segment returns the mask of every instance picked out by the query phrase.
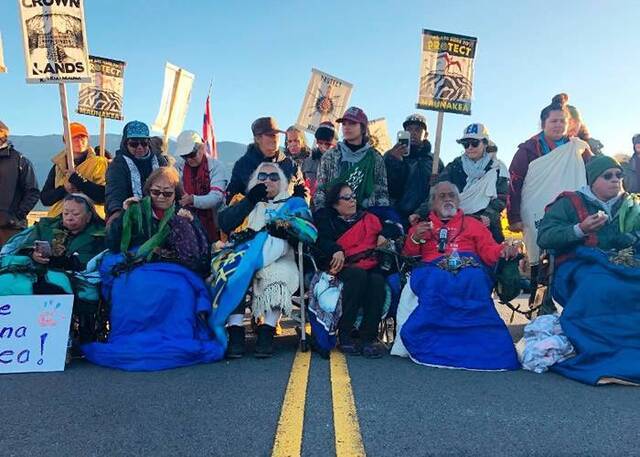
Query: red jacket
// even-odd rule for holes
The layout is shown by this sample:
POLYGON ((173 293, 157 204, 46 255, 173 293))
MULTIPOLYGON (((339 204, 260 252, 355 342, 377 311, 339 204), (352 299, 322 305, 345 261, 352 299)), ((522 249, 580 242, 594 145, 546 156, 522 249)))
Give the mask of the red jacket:
POLYGON ((493 266, 499 260, 502 248, 493 238, 490 231, 478 220, 472 217, 464 215, 462 211, 458 210, 457 214, 450 220, 446 222, 441 221, 433 211, 429 215, 429 219, 433 224, 433 230, 426 233, 426 242, 422 244, 417 244, 411 239, 417 227, 411 227, 403 249, 403 254, 409 256, 421 256, 423 261, 430 262, 443 255, 451 254, 455 246, 460 253, 472 253, 478 255, 486 265, 493 266), (438 237, 441 227, 446 227, 448 231, 448 240, 444 253, 438 252, 438 237))
MULTIPOLYGON (((360 254, 377 247, 377 240, 382 231, 382 224, 377 216, 370 213, 366 213, 363 217, 347 231, 338 238, 337 243, 341 246, 348 261, 350 257, 360 254)), ((348 265, 368 270, 378 266, 378 260, 376 256, 367 256, 352 264, 348 265)))

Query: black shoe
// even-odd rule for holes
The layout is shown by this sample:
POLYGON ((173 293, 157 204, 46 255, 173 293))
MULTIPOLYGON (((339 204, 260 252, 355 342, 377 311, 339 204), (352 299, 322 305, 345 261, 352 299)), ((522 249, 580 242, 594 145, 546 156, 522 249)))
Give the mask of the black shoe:
POLYGON ((255 358, 271 358, 274 352, 273 341, 275 332, 275 328, 268 325, 264 324, 257 327, 257 339, 254 354, 255 358))
POLYGON ((343 353, 349 355, 361 355, 361 350, 359 344, 353 339, 349 336, 338 336, 338 349, 343 353))
POLYGON ((387 351, 385 347, 382 343, 377 340, 375 340, 364 343, 362 349, 362 355, 367 358, 377 359, 383 357, 387 351))
POLYGON ((245 352, 245 328, 242 326, 234 326, 228 326, 229 342, 227 350, 226 357, 230 359, 237 359, 242 358, 245 352))

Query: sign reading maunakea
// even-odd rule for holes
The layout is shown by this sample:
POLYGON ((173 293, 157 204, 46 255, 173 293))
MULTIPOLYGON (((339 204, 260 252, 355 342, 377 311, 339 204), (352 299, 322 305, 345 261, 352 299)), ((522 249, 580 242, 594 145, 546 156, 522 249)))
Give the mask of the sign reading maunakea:
POLYGON ((417 108, 470 115, 473 84, 473 68, 477 42, 477 38, 428 30, 423 30, 422 39, 422 52, 420 76, 419 96, 417 108))
POLYGON ((2 39, 2 35, 0 33, 0 73, 6 73, 7 71, 7 69, 4 62, 3 47, 2 39))
POLYGON ((335 123, 336 119, 340 118, 346 109, 349 101, 353 86, 352 84, 320 71, 316 69, 312 69, 312 75, 308 86, 297 122, 298 127, 309 132, 314 133, 321 122, 329 121, 335 123))
POLYGON ((88 84, 86 83, 80 84, 77 113, 104 118, 120 120, 124 119, 122 112, 123 105, 124 77, 125 62, 94 56, 90 56, 90 65, 93 81, 88 84))
POLYGON ((84 15, 83 0, 18 0, 22 28, 27 79, 29 83, 89 82, 91 78, 89 64, 87 38, 84 15))
POLYGON ((23 295, 21 296, 0 296, 0 374, 6 373, 60 371, 64 370, 67 345, 74 295, 23 295))

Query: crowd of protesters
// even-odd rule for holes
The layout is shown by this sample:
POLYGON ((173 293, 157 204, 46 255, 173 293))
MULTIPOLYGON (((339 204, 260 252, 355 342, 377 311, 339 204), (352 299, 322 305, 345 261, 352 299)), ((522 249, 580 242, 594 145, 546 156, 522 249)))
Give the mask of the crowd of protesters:
POLYGON ((382 152, 372 146, 366 112, 350 106, 335 123, 323 122, 316 128, 313 147, 307 146, 305 133, 294 125, 282 132, 273 117, 260 117, 251 124, 252 142, 230 171, 210 154, 202 138, 194 130, 180 133, 173 151, 158 150, 145 123, 133 120, 124 126, 121 143, 113 158, 97 154, 89 143, 89 131, 80 123, 70 124, 72 168, 64 151, 52 158, 53 165, 40 191, 31 162, 11 145, 8 126, 0 124, 0 294, 74 293, 74 350, 95 363, 128 370, 155 370, 245 356, 245 310, 249 308, 257 339, 254 356, 270 358, 280 318, 290 315, 300 280, 307 281, 313 346, 325 357, 334 344, 345 353, 379 359, 387 350, 377 337, 381 319, 395 317, 398 330, 392 352, 422 364, 466 369, 509 370, 521 367, 513 342, 492 301, 496 275, 518 261, 523 248, 503 235, 502 216, 506 212, 511 232, 522 232, 534 284, 543 250, 557 256, 553 295, 565 309, 559 320, 575 352, 548 365, 569 377, 593 384, 609 379, 640 383, 640 350, 626 342, 639 340, 634 301, 640 294, 629 278, 640 273, 639 262, 622 269, 612 255, 640 246, 640 225, 626 229, 619 213, 632 214, 639 203, 629 192, 640 192, 640 134, 633 137, 632 159, 622 164, 603 154, 601 142, 592 138, 578 110, 560 93, 540 113, 541 131, 520 145, 508 169, 499 156, 485 124, 471 123, 457 140, 462 153, 446 166, 433 155, 427 122, 421 114, 410 114, 402 124, 410 139, 382 152), (301 278, 295 253, 301 247, 314 261, 313 277, 301 278), (615 308, 623 324, 612 325, 603 307, 609 293, 621 297, 615 308), (46 217, 28 229, 26 217, 40 199, 49 209, 46 217), (603 280, 586 281, 579 268, 589 269, 623 288, 614 290, 603 280), (106 311, 110 332, 101 336, 100 310, 106 311), (595 334, 608 334, 607 344, 597 344, 595 334))

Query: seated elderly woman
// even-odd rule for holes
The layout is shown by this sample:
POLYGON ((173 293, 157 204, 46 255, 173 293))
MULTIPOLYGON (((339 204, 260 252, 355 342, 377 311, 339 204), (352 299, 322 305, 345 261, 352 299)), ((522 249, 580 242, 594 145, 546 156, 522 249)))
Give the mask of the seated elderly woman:
POLYGON ((640 316, 638 305, 640 297, 640 259, 636 253, 640 246, 640 202, 637 196, 626 194, 622 189, 622 168, 615 159, 605 156, 597 156, 586 165, 588 185, 575 192, 564 192, 549 206, 539 227, 538 242, 541 248, 551 250, 555 255, 555 273, 552 285, 552 296, 564 307, 559 321, 563 331, 574 347, 577 355, 550 368, 565 376, 592 385, 610 382, 623 382, 640 383, 640 316))
POLYGON ((305 192, 299 186, 291 198, 288 193, 288 182, 282 170, 277 164, 265 162, 259 165, 250 178, 245 198, 235 202, 219 214, 219 225, 223 232, 231 234, 230 241, 212 261, 213 277, 214 313, 209 322, 218 338, 226 340, 225 323, 228 333, 227 358, 241 358, 245 351, 245 332, 243 321, 246 305, 245 298, 248 288, 252 285, 251 306, 253 317, 261 324, 257 327, 257 340, 254 355, 259 358, 271 357, 273 353, 273 340, 276 325, 282 314, 288 315, 292 307, 292 296, 299 287, 299 273, 291 244, 300 240, 313 243, 317 235, 315 228, 310 222, 311 214, 304 199, 295 195, 305 192))
POLYGON ((223 345, 213 338, 207 326, 206 319, 211 309, 211 294, 203 278, 202 265, 207 263, 207 249, 206 236, 199 224, 186 210, 176 208, 176 202, 179 197, 179 174, 174 168, 164 167, 153 171, 144 185, 145 198, 125 200, 125 212, 111 224, 108 235, 108 243, 113 253, 105 257, 100 266, 103 294, 110 308, 110 332, 107 342, 84 345, 83 350, 87 358, 96 364, 133 371, 152 371, 220 360, 223 355, 223 345))
POLYGON ((79 327, 79 336, 81 343, 95 339, 95 320, 98 304, 96 299, 90 300, 76 290, 77 283, 75 273, 83 271, 90 260, 104 250, 104 221, 97 216, 94 205, 90 198, 83 194, 74 193, 63 197, 61 215, 50 218, 43 218, 34 226, 14 236, 4 247, 0 256, 0 295, 59 294, 76 294, 74 305, 74 317, 79 327))
POLYGON ((393 355, 408 356, 417 363, 441 367, 481 370, 511 370, 520 368, 508 329, 496 311, 492 298, 493 281, 486 267, 494 266, 501 257, 510 258, 517 254, 517 248, 507 243, 497 244, 488 229, 477 219, 465 215, 459 208, 459 194, 454 184, 443 180, 432 189, 429 219, 418 223, 411 228, 404 247, 404 254, 411 256, 421 256, 423 265, 414 269, 407 284, 403 290, 397 314, 398 335, 392 350, 393 355))
POLYGON ((385 352, 384 347, 376 338, 386 296, 385 284, 385 273, 379 268, 379 260, 375 249, 386 244, 388 239, 394 239, 403 234, 396 224, 386 223, 372 213, 357 207, 355 192, 347 183, 337 183, 330 188, 326 194, 326 207, 317 211, 314 216, 318 228, 317 255, 318 264, 321 269, 337 277, 343 284, 341 300, 342 313, 338 323, 338 348, 346 354, 360 354, 372 358, 381 357, 385 352), (362 311, 362 321, 359 329, 360 341, 352 340, 351 334, 360 311, 362 311))

